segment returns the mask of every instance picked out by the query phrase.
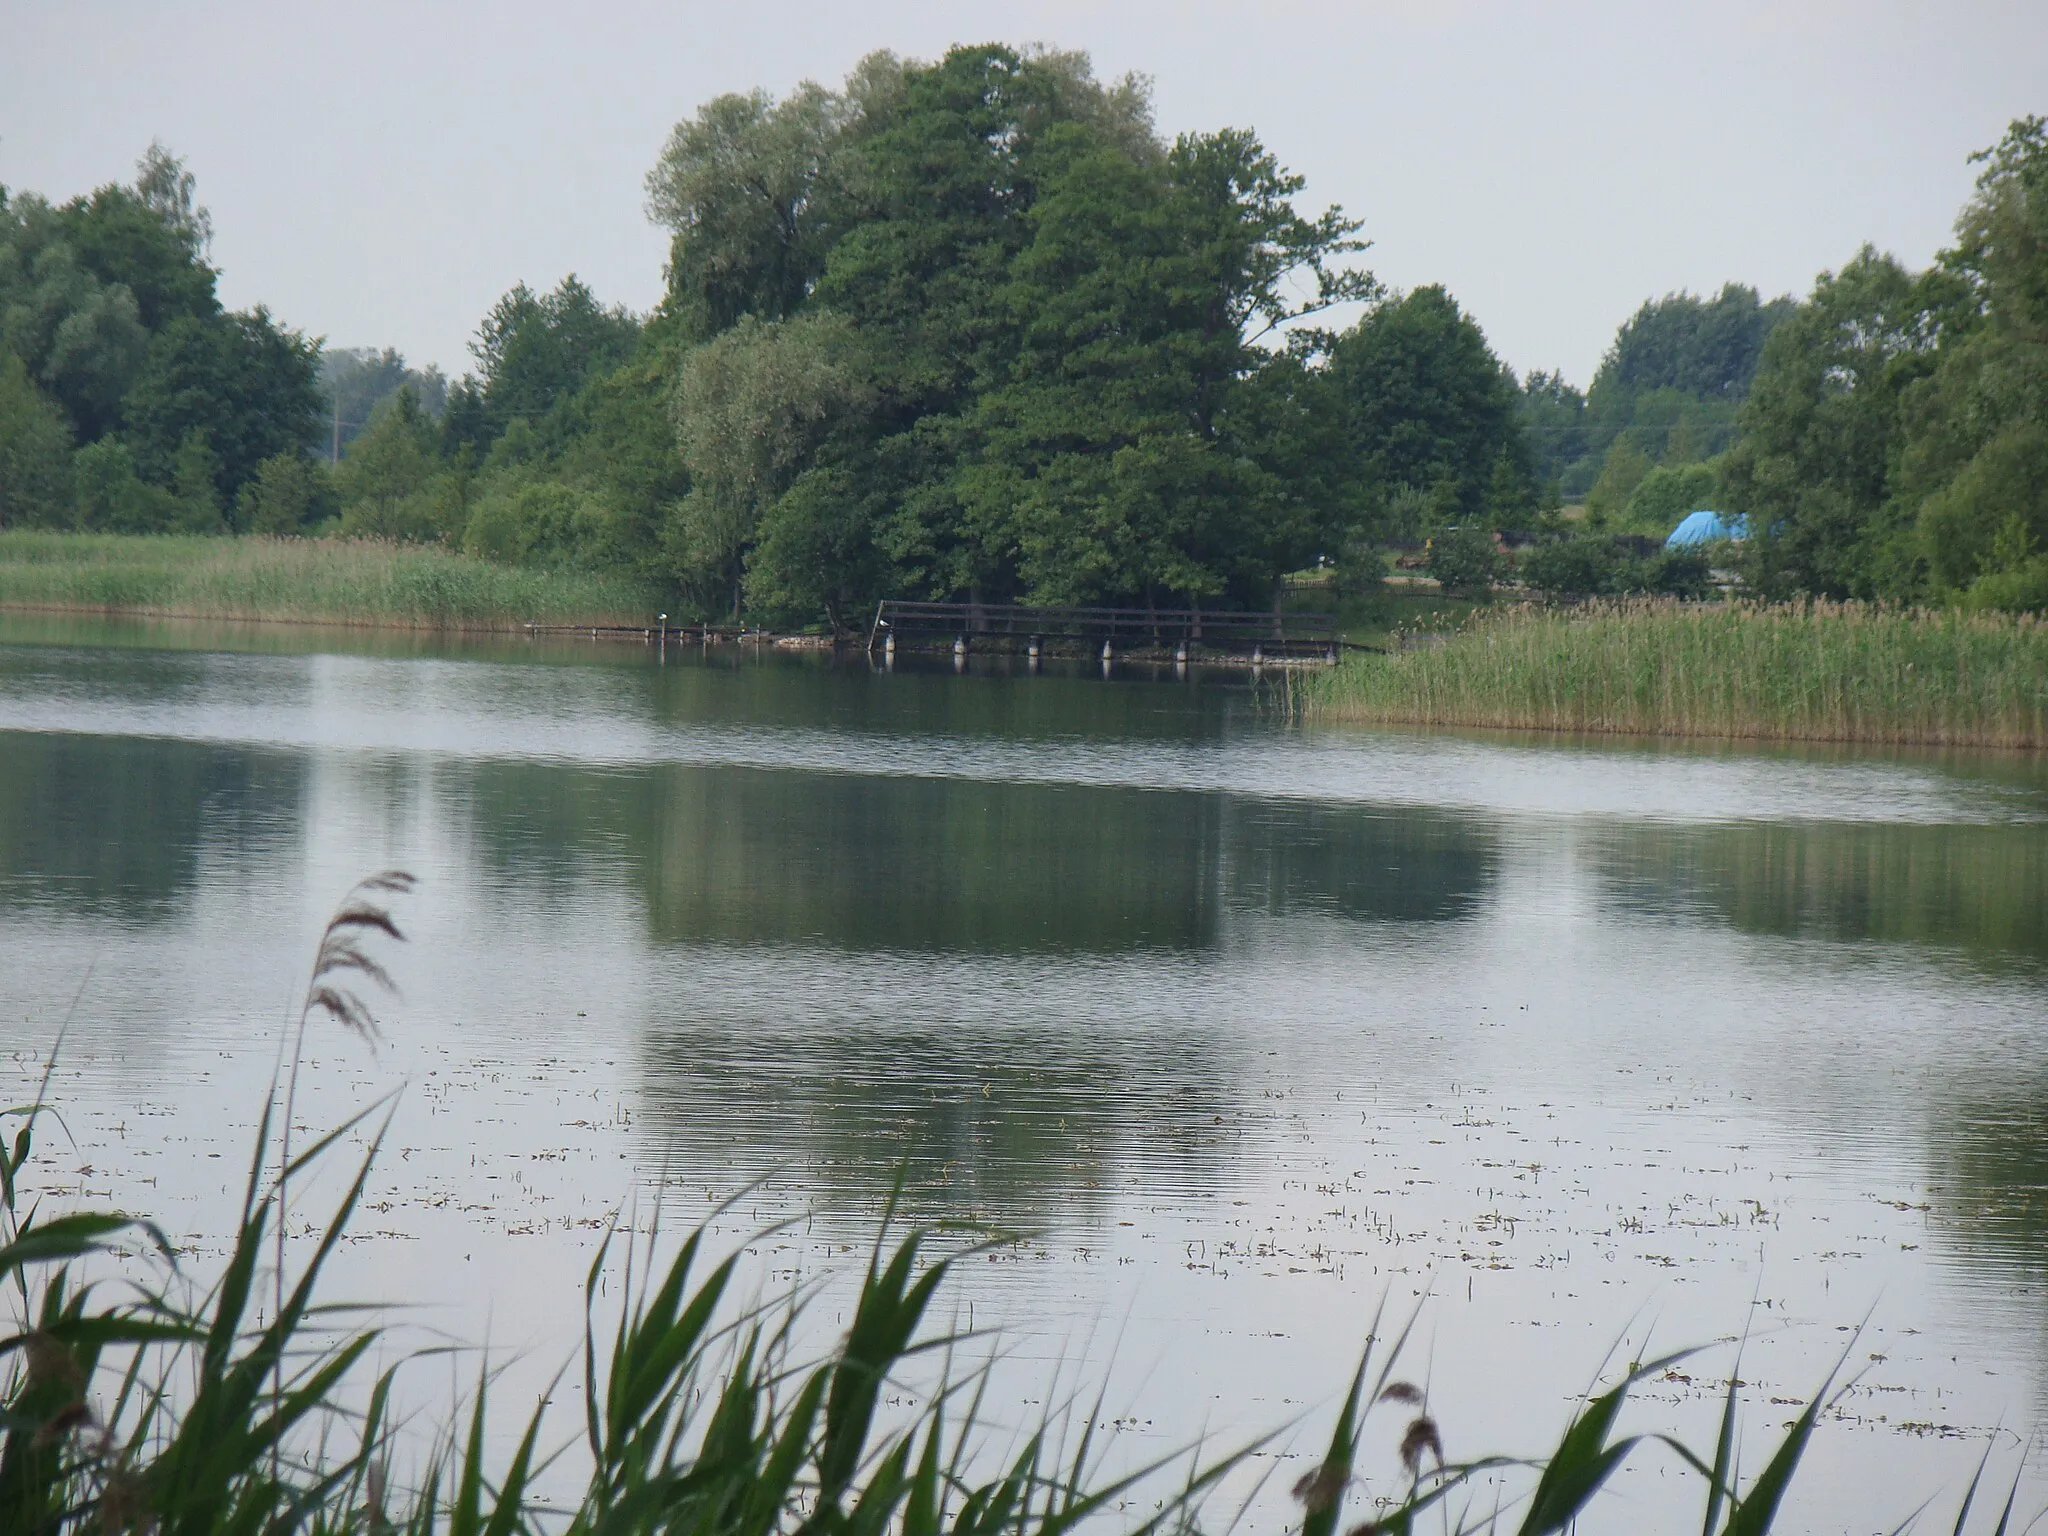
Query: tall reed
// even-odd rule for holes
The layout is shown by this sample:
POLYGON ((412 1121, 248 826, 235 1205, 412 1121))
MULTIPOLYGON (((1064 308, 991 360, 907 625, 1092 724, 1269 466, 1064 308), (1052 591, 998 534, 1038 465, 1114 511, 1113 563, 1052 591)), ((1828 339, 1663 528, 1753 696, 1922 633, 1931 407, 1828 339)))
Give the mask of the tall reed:
POLYGON ((1360 656, 1298 685, 1300 711, 1311 720, 1789 740, 2048 748, 2048 623, 2035 617, 1909 609, 1852 603, 1684 603, 1666 599, 1598 603, 1574 608, 1513 607, 1478 616, 1458 634, 1383 656, 1360 656))
POLYGON ((564 623, 645 623, 661 605, 658 594, 639 582, 611 575, 505 566, 436 548, 358 541, 64 533, 0 530, 0 605, 150 616, 454 628, 512 628, 529 621, 564 623))

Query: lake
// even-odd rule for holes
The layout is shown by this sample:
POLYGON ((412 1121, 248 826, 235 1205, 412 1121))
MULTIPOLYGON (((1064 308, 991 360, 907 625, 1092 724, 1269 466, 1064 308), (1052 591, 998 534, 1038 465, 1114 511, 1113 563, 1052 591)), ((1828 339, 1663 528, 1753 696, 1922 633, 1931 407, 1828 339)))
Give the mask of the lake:
MULTIPOLYGON (((946 1318, 1000 1332, 1000 1377, 1028 1404, 1104 1381, 1120 1458, 1279 1429, 1251 1526, 1276 1529, 1379 1304, 1420 1312, 1406 1374, 1425 1380, 1451 1456, 1544 1450, 1604 1361, 1742 1334, 1749 1468, 1847 1350, 1855 1384, 1817 1437, 1783 1529, 1890 1530, 1935 1492, 1952 1507, 1991 1434, 2008 1478, 2048 1404, 2048 772, 2026 757, 1302 729, 1245 677, 901 667, 804 655, 137 624, 0 616, 0 1033, 18 1098, 70 1019, 55 1086, 71 1137, 37 1162, 39 1187, 154 1214, 203 1269, 231 1229, 250 1138, 321 924, 356 877, 391 866, 416 873, 376 1050, 327 1025, 312 1032, 298 1118, 317 1129, 403 1087, 337 1292, 406 1304, 401 1333, 491 1346, 513 1392, 543 1390, 580 1335, 582 1279, 612 1211, 679 1226, 738 1196, 718 1227, 731 1241, 787 1221, 750 1251, 766 1289, 860 1264, 897 1181, 905 1216, 1022 1234, 963 1267, 946 1318)), ((1631 1422, 1710 1441, 1729 1348, 1645 1384, 1631 1422)), ((1695 1479, 1642 1450, 1598 1523, 1616 1531, 1697 1524, 1695 1479)), ((2030 1468, 2022 1502, 2048 1507, 2048 1465, 2030 1468)))

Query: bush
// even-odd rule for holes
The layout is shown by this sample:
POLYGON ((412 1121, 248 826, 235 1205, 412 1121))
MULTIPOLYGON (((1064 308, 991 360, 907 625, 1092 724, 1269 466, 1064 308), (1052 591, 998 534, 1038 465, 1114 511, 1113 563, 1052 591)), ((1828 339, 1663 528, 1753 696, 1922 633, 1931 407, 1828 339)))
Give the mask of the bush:
POLYGON ((1490 531, 1471 527, 1457 527, 1444 530, 1430 540, 1426 570, 1448 591, 1483 592, 1489 588, 1498 568, 1498 556, 1490 531))
POLYGON ((1713 507, 1719 499, 1719 476, 1714 466, 1705 462, 1671 466, 1660 466, 1651 470, 1629 495, 1621 516, 1621 525, 1629 530, 1664 536, 1672 532, 1690 511, 1713 507))
POLYGON ((332 480, 324 466, 299 453, 286 453, 264 460, 238 497, 235 518, 238 531, 279 537, 300 535, 334 515, 337 509, 332 480))
POLYGON ((496 477, 474 501, 460 539, 464 552, 503 562, 560 567, 599 568, 629 567, 632 561, 616 519, 603 500, 578 486, 555 480, 522 480, 510 472, 496 477))
POLYGON ((1677 550, 1661 549, 1647 555, 1637 554, 1623 537, 1582 534, 1536 544, 1521 557, 1519 568, 1523 580, 1538 591, 1557 596, 1614 596, 1649 594, 1688 597, 1703 597, 1711 588, 1710 556, 1699 545, 1677 550))
POLYGON ((1963 606, 1974 611, 1992 610, 2014 613, 2048 613, 2048 555, 2037 555, 2016 566, 1979 577, 1964 595, 1963 606))
POLYGON ((168 489, 143 481, 137 474, 133 457, 125 443, 111 437, 81 448, 73 457, 73 498, 77 524, 88 530, 129 533, 205 532, 218 531, 218 509, 209 501, 186 502, 168 489))

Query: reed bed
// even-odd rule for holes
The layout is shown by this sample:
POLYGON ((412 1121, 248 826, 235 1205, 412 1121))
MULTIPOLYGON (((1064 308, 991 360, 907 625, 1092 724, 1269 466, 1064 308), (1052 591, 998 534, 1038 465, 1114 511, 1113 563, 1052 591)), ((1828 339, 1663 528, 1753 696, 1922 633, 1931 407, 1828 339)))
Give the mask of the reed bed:
POLYGON ((1518 606, 1479 615, 1460 633, 1381 656, 1359 657, 1299 684, 1298 706, 1309 720, 1797 741, 2048 749, 2048 623, 2036 617, 1844 603, 1694 603, 1650 599, 1557 608, 1518 606))
POLYGON ((448 629, 511 629, 529 621, 560 623, 645 623, 661 605, 657 594, 642 584, 614 576, 506 566, 439 549, 382 542, 205 536, 95 534, 0 530, 0 606, 173 618, 276 621, 448 629))

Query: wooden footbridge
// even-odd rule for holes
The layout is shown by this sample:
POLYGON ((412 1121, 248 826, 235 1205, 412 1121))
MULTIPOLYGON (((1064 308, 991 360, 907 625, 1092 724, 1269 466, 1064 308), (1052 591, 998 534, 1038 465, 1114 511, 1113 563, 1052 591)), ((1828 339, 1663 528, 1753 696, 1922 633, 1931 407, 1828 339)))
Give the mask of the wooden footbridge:
POLYGON ((867 652, 891 655, 896 649, 952 651, 957 657, 979 650, 1039 656, 1061 654, 1103 658, 1144 657, 1189 662, 1296 664, 1333 661, 1346 643, 1332 614, 931 602, 885 600, 878 605, 868 636, 867 652))
MULTIPOLYGON (((1299 666, 1331 663, 1343 649, 1373 649, 1344 640, 1334 615, 1309 613, 928 602, 890 599, 878 604, 866 638, 866 654, 886 661, 901 652, 950 653, 958 660, 975 653, 1116 660, 1149 660, 1228 666, 1299 666)), ((671 623, 664 614, 656 624, 638 625, 526 624, 527 635, 672 643, 775 643, 776 635, 735 624, 671 623)))

